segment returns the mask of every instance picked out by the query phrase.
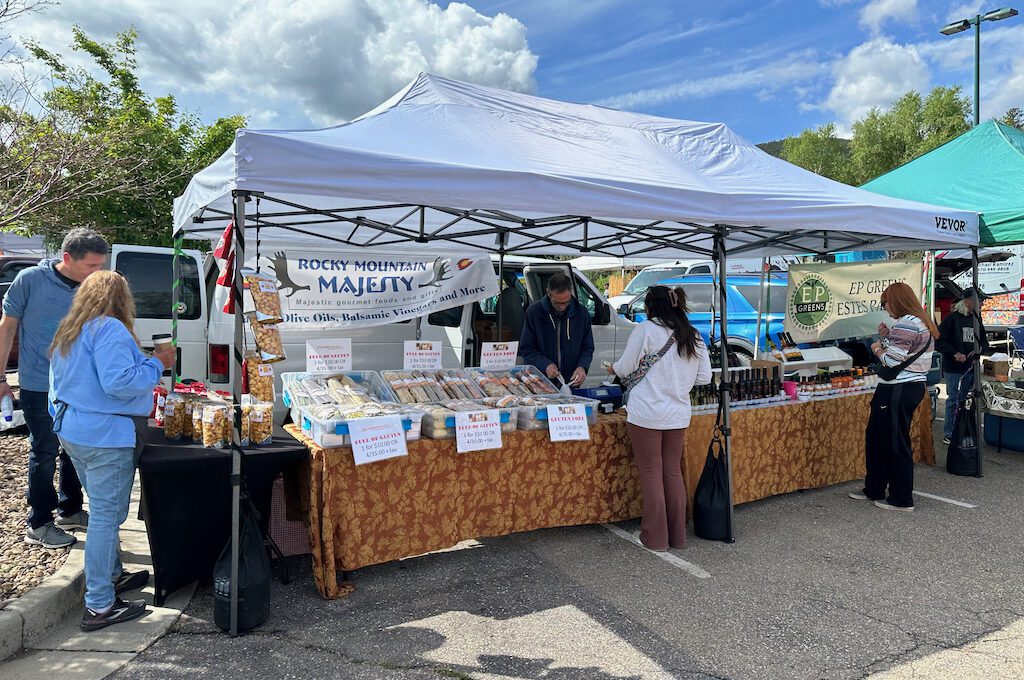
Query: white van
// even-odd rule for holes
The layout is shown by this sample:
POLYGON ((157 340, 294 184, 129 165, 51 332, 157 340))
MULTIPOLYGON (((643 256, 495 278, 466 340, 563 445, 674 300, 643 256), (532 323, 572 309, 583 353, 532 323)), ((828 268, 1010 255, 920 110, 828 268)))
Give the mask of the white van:
MULTIPOLYGON (((499 340, 497 329, 497 307, 502 306, 502 340, 519 340, 526 306, 544 295, 547 279, 558 271, 574 277, 577 297, 593 318, 595 353, 586 385, 597 385, 608 376, 600 362, 617 360, 634 325, 614 312, 605 298, 584 275, 563 263, 546 260, 506 256, 502 292, 493 298, 433 313, 424 318, 365 328, 309 331, 288 330, 287 323, 280 326, 287 359, 275 365, 277 373, 305 370, 305 341, 309 338, 351 337, 353 341, 353 369, 358 370, 378 370, 402 368, 404 341, 415 340, 418 324, 422 339, 443 342, 443 362, 446 367, 477 366, 482 342, 499 340)), ((188 249, 180 260, 183 281, 179 297, 178 347, 182 377, 202 380, 215 389, 229 390, 235 365, 232 354, 234 331, 234 317, 223 312, 228 288, 215 285, 219 272, 211 255, 188 249)), ((110 267, 127 276, 135 296, 137 317, 135 329, 144 346, 151 346, 152 334, 170 332, 171 322, 172 249, 115 244, 112 248, 110 267)), ((496 275, 498 267, 496 255, 494 259, 496 275)))

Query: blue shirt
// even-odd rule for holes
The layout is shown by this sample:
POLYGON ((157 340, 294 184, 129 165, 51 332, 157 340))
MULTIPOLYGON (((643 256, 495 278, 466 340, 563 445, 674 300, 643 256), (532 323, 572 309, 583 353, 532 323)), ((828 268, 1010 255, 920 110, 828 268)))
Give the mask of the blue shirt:
POLYGON ((4 314, 18 319, 19 348, 18 353, 18 369, 20 386, 26 390, 44 392, 48 390, 49 360, 49 349, 60 322, 69 310, 76 290, 60 279, 54 268, 61 260, 48 259, 40 261, 39 265, 22 270, 17 276, 4 297, 2 306, 4 314))
POLYGON ((109 448, 135 447, 136 431, 130 416, 147 416, 151 410, 153 389, 160 379, 164 369, 159 359, 144 356, 132 335, 122 322, 112 317, 101 317, 88 322, 66 355, 54 351, 49 375, 51 414, 56 417, 53 401, 60 400, 68 405, 61 422, 55 422, 54 431, 67 441, 85 446, 109 448))

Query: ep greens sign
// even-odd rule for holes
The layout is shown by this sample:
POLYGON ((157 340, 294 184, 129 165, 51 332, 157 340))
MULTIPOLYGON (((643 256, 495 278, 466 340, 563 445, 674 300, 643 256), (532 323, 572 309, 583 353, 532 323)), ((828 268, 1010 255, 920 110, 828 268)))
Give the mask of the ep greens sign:
POLYGON ((874 262, 790 265, 785 322, 785 329, 797 342, 809 342, 875 335, 880 322, 890 317, 879 307, 881 292, 894 282, 905 282, 920 294, 922 290, 922 266, 919 261, 887 260, 874 262))

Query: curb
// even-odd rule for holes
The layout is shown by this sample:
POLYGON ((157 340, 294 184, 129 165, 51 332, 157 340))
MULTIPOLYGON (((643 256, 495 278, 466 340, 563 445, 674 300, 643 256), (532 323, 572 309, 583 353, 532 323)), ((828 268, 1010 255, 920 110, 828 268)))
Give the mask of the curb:
POLYGON ((63 621, 74 609, 82 607, 85 588, 84 559, 84 542, 80 540, 71 547, 67 560, 61 568, 29 591, 8 603, 0 612, 0 661, 4 661, 41 639, 52 629, 63 621))

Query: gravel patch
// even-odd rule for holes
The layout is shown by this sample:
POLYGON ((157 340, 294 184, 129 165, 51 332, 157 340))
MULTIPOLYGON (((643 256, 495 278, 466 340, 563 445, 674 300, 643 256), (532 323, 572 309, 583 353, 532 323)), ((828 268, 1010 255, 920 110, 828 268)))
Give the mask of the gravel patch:
POLYGON ((29 447, 27 434, 0 433, 0 609, 7 600, 18 597, 34 587, 64 564, 70 549, 49 549, 24 543, 27 504, 25 498, 27 487, 27 466, 29 447))

